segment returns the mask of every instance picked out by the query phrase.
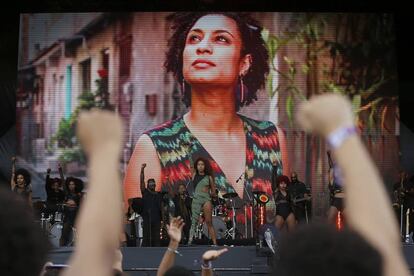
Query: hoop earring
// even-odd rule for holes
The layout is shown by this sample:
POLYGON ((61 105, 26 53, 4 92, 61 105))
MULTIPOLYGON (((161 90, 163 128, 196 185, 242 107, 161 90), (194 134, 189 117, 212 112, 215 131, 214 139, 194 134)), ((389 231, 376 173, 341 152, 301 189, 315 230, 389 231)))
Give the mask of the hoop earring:
POLYGON ((245 92, 243 80, 243 76, 241 74, 240 79, 240 104, 242 105, 244 102, 245 92))
POLYGON ((184 98, 185 92, 185 79, 183 78, 181 85, 181 98, 184 98))

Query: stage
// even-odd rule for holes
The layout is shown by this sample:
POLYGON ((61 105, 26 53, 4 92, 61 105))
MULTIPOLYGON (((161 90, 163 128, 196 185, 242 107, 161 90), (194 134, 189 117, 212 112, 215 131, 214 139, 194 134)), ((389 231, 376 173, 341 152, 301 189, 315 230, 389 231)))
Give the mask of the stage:
MULTIPOLYGON (((272 260, 271 251, 267 248, 258 249, 254 246, 227 246, 230 250, 213 263, 215 275, 268 275, 272 270, 271 264, 272 260)), ((155 247, 151 248, 137 247, 123 247, 121 250, 123 254, 123 269, 129 275, 156 275, 157 268, 167 247, 155 247)), ((192 270, 196 275, 200 275, 200 263, 201 255, 207 250, 216 249, 210 246, 196 245, 197 246, 181 247, 178 249, 182 256, 177 255, 175 264, 180 265, 192 270)), ((69 257, 73 250, 72 246, 58 249, 52 251, 49 259, 55 264, 66 264, 69 257)), ((404 244, 403 247, 404 254, 413 276, 414 274, 414 244, 404 244)))

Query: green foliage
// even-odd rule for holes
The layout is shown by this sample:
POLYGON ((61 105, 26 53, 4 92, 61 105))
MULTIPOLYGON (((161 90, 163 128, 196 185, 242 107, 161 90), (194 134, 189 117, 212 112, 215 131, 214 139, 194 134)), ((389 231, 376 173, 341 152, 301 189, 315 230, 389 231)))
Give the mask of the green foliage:
POLYGON ((73 138, 75 135, 75 130, 74 126, 71 121, 71 118, 68 119, 62 118, 60 122, 59 123, 58 129, 56 133, 52 138, 53 142, 57 141, 59 147, 72 147, 73 145, 73 138))
POLYGON ((62 164, 66 164, 72 162, 78 162, 82 164, 84 164, 86 163, 86 159, 84 154, 82 150, 79 146, 76 146, 72 148, 66 148, 62 149, 62 151, 59 157, 59 162, 62 164))
POLYGON ((348 96, 352 101, 355 114, 361 120, 360 112, 368 112, 367 124, 369 129, 375 130, 379 125, 384 126, 385 116, 390 105, 394 105, 398 99, 396 92, 396 83, 397 77, 395 49, 395 27, 392 15, 386 14, 342 14, 338 13, 326 14, 320 14, 306 13, 293 15, 288 28, 276 35, 264 29, 262 35, 269 53, 269 63, 271 70, 266 83, 266 88, 270 97, 274 96, 276 92, 286 93, 286 113, 291 124, 293 120, 294 102, 305 100, 313 94, 330 93, 336 93, 348 96), (283 56, 279 55, 281 48, 295 46, 303 49, 305 58, 299 61, 292 56, 283 56), (309 79, 306 91, 302 91, 298 77, 299 73, 309 79), (283 90, 279 87, 273 87, 274 77, 279 77, 283 82, 283 90), (275 66, 276 56, 286 69, 282 71, 275 66), (323 57, 323 65, 321 61, 323 57))
MULTIPOLYGON (((102 87, 98 86, 98 90, 94 93, 87 91, 83 92, 78 98, 78 105, 74 111, 68 119, 62 118, 59 124, 58 129, 56 133, 52 138, 52 142, 57 141, 58 147, 62 149, 59 159, 62 164, 65 164, 74 161, 84 164, 86 162, 85 157, 79 144, 76 137, 76 123, 79 115, 81 111, 85 110, 89 110, 93 108, 102 108, 102 101, 97 101, 97 95, 102 95, 102 87)), ((97 80, 99 84, 100 80, 97 80)))

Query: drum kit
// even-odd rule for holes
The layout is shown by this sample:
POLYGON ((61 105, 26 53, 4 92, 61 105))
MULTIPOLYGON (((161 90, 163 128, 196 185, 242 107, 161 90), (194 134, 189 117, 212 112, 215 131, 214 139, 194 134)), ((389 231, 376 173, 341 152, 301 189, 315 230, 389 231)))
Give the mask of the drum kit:
MULTIPOLYGON (((235 207, 234 199, 239 195, 234 192, 230 193, 223 194, 222 196, 219 192, 217 199, 213 201, 212 220, 212 224, 218 239, 235 239, 237 231, 236 228, 236 219, 235 210, 240 209, 235 207)), ((196 230, 196 237, 201 240, 204 237, 210 238, 207 225, 204 221, 204 219, 202 219, 199 224, 196 230)), ((200 214, 202 218, 203 214, 200 214)))
MULTIPOLYGON (((62 235, 64 220, 64 209, 67 204, 56 204, 58 208, 54 213, 55 214, 50 214, 46 217, 44 212, 41 213, 40 225, 43 230, 47 235, 51 243, 55 247, 61 247, 60 240, 62 235)), ((73 246, 75 242, 76 234, 76 230, 73 226, 69 230, 68 238, 68 242, 66 246, 73 246)))
MULTIPOLYGON (((266 220, 266 204, 269 200, 269 196, 264 191, 253 191, 254 198, 243 204, 236 206, 236 198, 238 198, 238 194, 234 192, 223 194, 219 192, 217 198, 212 200, 213 205, 212 214, 212 225, 215 231, 217 239, 225 239, 254 238, 261 224, 262 226, 266 220), (236 216, 236 211, 243 209, 245 221, 244 226, 244 232, 242 235, 242 229, 237 229, 236 216)), ((125 226, 129 226, 126 231, 132 239, 138 241, 137 245, 140 246, 143 238, 143 220, 141 214, 143 201, 139 198, 133 198, 130 203, 130 211, 128 217, 129 223, 125 226)), ((201 212, 199 222, 195 232, 195 239, 210 238, 208 228, 202 213, 201 212)))
MULTIPOLYGON (((212 223, 218 240, 220 239, 253 238, 259 227, 266 222, 265 204, 270 200, 266 193, 262 191, 253 191, 254 200, 247 203, 243 204, 244 217, 245 221, 244 226, 244 232, 243 236, 237 227, 236 220, 236 211, 241 209, 241 207, 236 207, 235 200, 238 196, 236 192, 227 193, 223 195, 218 194, 218 199, 213 202, 212 223)), ((196 231, 196 238, 201 239, 204 237, 210 238, 207 225, 202 218, 196 231)))

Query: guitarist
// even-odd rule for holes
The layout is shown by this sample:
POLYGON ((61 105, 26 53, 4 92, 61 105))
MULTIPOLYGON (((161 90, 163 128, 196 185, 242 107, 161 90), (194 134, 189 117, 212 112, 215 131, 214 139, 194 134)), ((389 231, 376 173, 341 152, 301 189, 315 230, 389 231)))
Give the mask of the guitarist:
POLYGON ((305 212, 309 212, 310 191, 303 182, 299 181, 296 172, 291 172, 291 182, 288 188, 290 195, 291 195, 294 209, 294 213, 296 218, 299 223, 307 222, 307 218, 308 214, 305 212))

